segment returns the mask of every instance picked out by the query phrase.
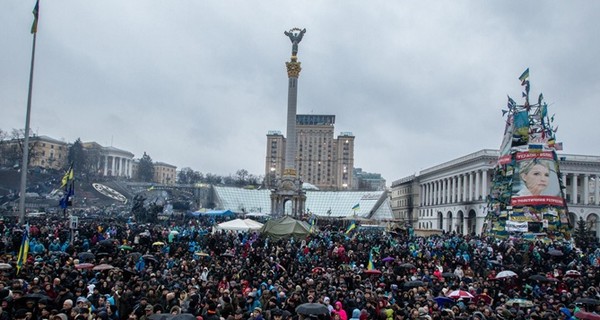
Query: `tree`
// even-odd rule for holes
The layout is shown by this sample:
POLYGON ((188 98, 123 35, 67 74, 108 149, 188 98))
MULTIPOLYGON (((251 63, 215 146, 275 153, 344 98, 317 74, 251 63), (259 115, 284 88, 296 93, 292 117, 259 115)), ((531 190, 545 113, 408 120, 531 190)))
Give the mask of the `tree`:
POLYGON ((142 157, 139 162, 138 169, 138 177, 140 181, 145 182, 152 182, 154 177, 154 169, 153 162, 150 156, 145 152, 144 153, 142 157))
POLYGON ((247 179, 249 175, 248 171, 244 169, 241 169, 236 172, 235 184, 239 187, 245 186, 247 183, 247 179))
POLYGON ((83 172, 83 168, 87 168, 87 158, 80 138, 78 138, 71 146, 69 149, 67 158, 69 162, 65 165, 68 167, 73 163, 74 174, 80 176, 83 172))
MULTIPOLYGON (((19 168, 22 166, 22 162, 24 146, 24 130, 13 129, 10 135, 6 132, 3 132, 2 142, 0 146, 0 152, 2 159, 2 163, 8 166, 19 168)), ((35 138, 35 135, 31 135, 29 140, 28 157, 28 165, 40 156, 35 152, 35 148, 38 143, 35 138)))
POLYGON ((195 184, 202 181, 204 178, 202 173, 195 171, 188 167, 180 169, 182 170, 178 172, 178 183, 181 184, 195 184))
POLYGON ((577 222, 577 224, 574 236, 576 240, 577 246, 581 248, 585 248, 589 244, 590 238, 590 230, 585 221, 581 216, 577 222))

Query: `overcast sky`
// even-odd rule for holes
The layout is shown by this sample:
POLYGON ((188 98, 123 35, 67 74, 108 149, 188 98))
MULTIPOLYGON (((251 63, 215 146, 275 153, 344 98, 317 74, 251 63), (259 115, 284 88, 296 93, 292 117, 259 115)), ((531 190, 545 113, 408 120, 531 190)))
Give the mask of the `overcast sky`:
MULTIPOLYGON (((35 133, 71 142, 78 138, 133 152, 138 159, 145 151, 155 160, 200 171, 227 175, 243 168, 256 175, 263 175, 268 130, 286 131, 287 77, 285 63, 291 55, 291 41, 282 33, 294 27, 307 28, 298 53, 302 65, 298 93, 298 114, 335 114, 335 133, 350 131, 355 135, 355 167, 382 174, 388 182, 484 148, 499 148, 504 126, 501 110, 506 106, 507 94, 522 104, 519 75, 529 66, 532 96, 543 92, 558 125, 557 140, 564 142, 564 152, 599 155, 600 64, 599 59, 600 1, 274 1, 108 0, 99 1, 41 0, 34 78, 31 127, 35 133)), ((24 128, 32 41, 33 0, 0 0, 0 129, 24 128)))

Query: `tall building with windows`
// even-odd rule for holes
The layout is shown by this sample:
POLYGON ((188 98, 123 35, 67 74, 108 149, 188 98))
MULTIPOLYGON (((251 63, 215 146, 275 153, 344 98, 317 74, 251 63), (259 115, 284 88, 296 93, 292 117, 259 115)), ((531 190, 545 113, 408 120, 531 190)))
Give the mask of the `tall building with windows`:
MULTIPOLYGON (((352 189, 353 181, 354 157, 354 135, 350 132, 343 132, 335 138, 334 133, 335 115, 314 115, 296 115, 296 153, 295 166, 302 181, 312 184, 321 189, 330 190, 337 190, 352 189)), ((282 176, 285 162, 286 138, 278 131, 269 131, 267 135, 267 145, 265 167, 265 176, 268 184, 282 176)))

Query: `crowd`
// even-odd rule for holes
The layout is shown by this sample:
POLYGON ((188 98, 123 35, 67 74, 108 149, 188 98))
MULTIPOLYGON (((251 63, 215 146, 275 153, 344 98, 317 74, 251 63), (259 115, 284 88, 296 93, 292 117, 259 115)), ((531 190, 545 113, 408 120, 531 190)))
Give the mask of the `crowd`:
POLYGON ((359 228, 347 232, 344 226, 329 223, 305 238, 273 240, 258 233, 210 232, 213 221, 196 219, 152 225, 106 220, 80 221, 78 229, 72 233, 67 222, 44 218, 30 221, 27 227, 10 221, 0 221, 0 319, 60 320, 75 319, 159 319, 164 315, 187 315, 192 319, 215 320, 293 320, 306 317, 341 320, 462 319, 577 319, 592 319, 600 314, 599 260, 600 250, 594 243, 577 249, 571 241, 542 239, 524 240, 519 238, 499 239, 488 237, 447 234, 419 238, 407 232, 364 231, 359 228), (17 258, 25 228, 28 228, 29 257, 19 269, 17 258))

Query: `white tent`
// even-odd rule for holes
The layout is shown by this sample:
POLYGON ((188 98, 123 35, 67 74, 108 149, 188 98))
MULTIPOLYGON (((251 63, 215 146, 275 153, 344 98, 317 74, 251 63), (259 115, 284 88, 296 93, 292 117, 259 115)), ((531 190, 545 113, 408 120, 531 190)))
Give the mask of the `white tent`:
POLYGON ((263 224, 250 219, 235 219, 230 221, 224 222, 214 227, 214 231, 218 231, 222 230, 244 232, 258 230, 262 228, 263 224))

